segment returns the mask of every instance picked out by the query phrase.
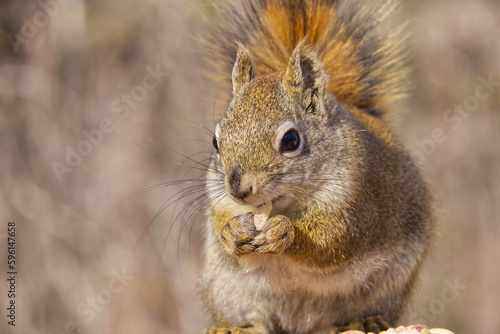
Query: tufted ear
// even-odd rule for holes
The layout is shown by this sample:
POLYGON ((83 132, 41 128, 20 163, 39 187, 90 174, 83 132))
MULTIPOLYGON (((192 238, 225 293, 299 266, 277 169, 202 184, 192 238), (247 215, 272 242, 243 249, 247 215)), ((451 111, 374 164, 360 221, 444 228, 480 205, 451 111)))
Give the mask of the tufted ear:
POLYGON ((232 75, 233 95, 236 95, 246 83, 250 82, 254 77, 254 72, 252 63, 250 58, 250 54, 247 48, 242 45, 238 43, 239 47, 236 58, 233 68, 232 75))
POLYGON ((289 93, 297 97, 306 111, 312 113, 319 112, 322 108, 324 95, 328 86, 328 77, 324 69, 324 66, 313 51, 305 49, 301 50, 298 45, 292 54, 287 67, 284 78, 284 84, 289 93))

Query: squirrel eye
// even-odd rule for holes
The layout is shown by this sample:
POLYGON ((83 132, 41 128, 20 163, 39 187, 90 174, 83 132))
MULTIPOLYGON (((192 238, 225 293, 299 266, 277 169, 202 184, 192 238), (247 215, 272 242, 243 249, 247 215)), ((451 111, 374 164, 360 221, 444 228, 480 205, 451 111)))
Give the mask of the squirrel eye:
POLYGON ((216 135, 214 135, 212 141, 212 143, 216 151, 219 151, 218 143, 217 140, 216 135))
POLYGON ((281 140, 280 147, 280 152, 283 153, 290 152, 294 151, 298 149, 300 145, 300 137, 297 131, 293 129, 288 131, 283 135, 283 136, 281 140))

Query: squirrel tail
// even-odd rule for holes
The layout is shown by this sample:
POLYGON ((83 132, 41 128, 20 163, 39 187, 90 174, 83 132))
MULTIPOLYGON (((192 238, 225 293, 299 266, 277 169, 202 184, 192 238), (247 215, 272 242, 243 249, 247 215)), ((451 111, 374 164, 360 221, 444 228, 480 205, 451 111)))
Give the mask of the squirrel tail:
POLYGON ((359 108, 376 117, 385 118, 395 113, 399 102, 405 95, 408 85, 406 78, 409 72, 405 44, 405 29, 403 25, 395 25, 390 19, 398 10, 396 1, 390 0, 300 0, 294 1, 272 0, 245 0, 241 1, 223 1, 216 4, 217 18, 210 23, 211 28, 204 40, 204 44, 210 57, 205 67, 209 80, 225 87, 231 87, 231 73, 239 44, 244 45, 250 52, 257 75, 286 69, 291 54, 298 45, 302 45, 313 50, 324 65, 330 81, 330 90, 343 105, 359 108))

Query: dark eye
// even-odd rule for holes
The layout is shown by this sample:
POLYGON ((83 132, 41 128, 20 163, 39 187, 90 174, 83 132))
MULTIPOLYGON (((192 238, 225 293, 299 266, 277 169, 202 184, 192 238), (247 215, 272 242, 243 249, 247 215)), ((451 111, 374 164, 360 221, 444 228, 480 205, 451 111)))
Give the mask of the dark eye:
POLYGON ((215 149, 217 152, 219 149, 217 139, 215 135, 214 134, 212 142, 215 149))
POLYGON ((293 129, 288 131, 283 135, 283 136, 281 140, 280 147, 280 151, 281 153, 292 152, 298 149, 300 145, 300 137, 297 131, 293 129))

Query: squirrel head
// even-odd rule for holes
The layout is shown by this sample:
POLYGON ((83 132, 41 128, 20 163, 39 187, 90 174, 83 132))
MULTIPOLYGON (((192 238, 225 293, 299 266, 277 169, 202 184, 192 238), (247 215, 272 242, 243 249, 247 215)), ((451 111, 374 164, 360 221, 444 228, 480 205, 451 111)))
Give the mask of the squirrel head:
POLYGON ((213 141, 216 150, 215 163, 218 170, 223 172, 225 192, 237 203, 258 207, 271 201, 278 207, 286 208, 294 203, 301 202, 301 198, 314 190, 315 184, 321 182, 321 170, 326 162, 331 164, 332 152, 327 153, 328 147, 321 146, 335 139, 331 136, 340 135, 330 123, 335 116, 339 106, 332 94, 328 92, 328 78, 322 64, 311 50, 300 46, 295 49, 291 56, 286 70, 256 76, 249 51, 240 45, 232 72, 233 98, 222 120, 217 124, 213 141))

